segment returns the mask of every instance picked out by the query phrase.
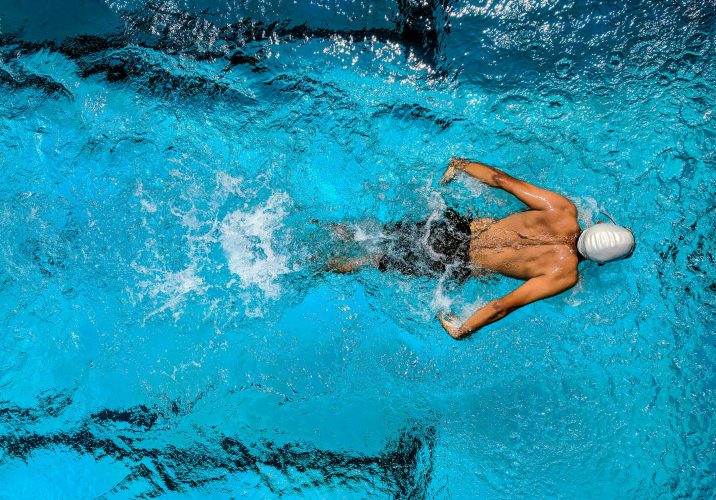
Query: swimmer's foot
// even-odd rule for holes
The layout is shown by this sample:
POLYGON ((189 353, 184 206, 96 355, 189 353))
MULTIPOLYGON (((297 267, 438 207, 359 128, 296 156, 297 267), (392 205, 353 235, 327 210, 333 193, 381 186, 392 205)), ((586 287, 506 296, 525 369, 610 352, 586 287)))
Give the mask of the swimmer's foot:
POLYGON ((326 263, 325 268, 326 270, 340 274, 349 274, 354 272, 363 266, 370 263, 372 259, 365 257, 355 258, 341 257, 332 259, 326 263))
POLYGON ((348 241, 354 239, 355 233, 347 224, 332 223, 327 226, 331 229, 333 238, 340 241, 348 241))

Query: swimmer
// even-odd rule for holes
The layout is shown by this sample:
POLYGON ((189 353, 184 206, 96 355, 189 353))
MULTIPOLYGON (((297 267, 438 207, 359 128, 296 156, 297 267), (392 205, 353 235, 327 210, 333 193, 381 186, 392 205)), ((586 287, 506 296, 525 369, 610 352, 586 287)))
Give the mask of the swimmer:
POLYGON ((584 260, 592 260, 600 264, 630 257, 635 249, 635 239, 630 229, 613 224, 601 223, 583 230, 579 227, 576 206, 565 197, 515 178, 500 170, 478 162, 453 158, 439 182, 444 185, 450 183, 458 173, 464 173, 489 186, 501 189, 513 195, 529 208, 498 220, 482 219, 471 220, 450 209, 423 222, 411 223, 405 221, 385 227, 385 243, 379 252, 353 259, 341 258, 332 260, 327 267, 336 272, 352 272, 365 265, 370 265, 383 271, 392 270, 417 276, 440 275, 462 280, 479 273, 497 273, 525 281, 522 285, 503 297, 489 302, 461 323, 450 313, 439 314, 438 318, 444 329, 455 339, 463 339, 482 328, 503 318, 520 307, 561 293, 573 287, 578 281, 578 264, 584 260))

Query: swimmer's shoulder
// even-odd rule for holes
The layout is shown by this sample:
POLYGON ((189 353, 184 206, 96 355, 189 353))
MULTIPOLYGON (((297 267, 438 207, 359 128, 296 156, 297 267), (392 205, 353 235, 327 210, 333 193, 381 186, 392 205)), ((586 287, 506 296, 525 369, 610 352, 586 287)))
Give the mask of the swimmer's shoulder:
POLYGON ((552 268, 550 273, 558 280, 561 282, 565 289, 571 288, 578 282, 579 276, 578 268, 579 260, 577 253, 566 245, 561 245, 556 248, 557 255, 556 258, 557 265, 552 268))

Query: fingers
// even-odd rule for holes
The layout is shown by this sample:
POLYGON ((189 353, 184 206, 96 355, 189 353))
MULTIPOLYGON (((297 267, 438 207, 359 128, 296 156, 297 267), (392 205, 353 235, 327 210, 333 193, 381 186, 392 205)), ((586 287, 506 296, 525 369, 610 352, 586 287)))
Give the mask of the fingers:
POLYGON ((443 175, 439 181, 439 183, 443 185, 447 184, 452 181, 458 171, 464 169, 462 168, 470 162, 466 159, 453 157, 450 161, 446 170, 443 175))
POLYGON ((460 334, 460 322, 458 318, 454 315, 448 312, 444 312, 437 315, 437 316, 441 324, 447 333, 453 338, 457 340, 460 340, 466 337, 465 334, 460 334))
POLYGON ((441 185, 445 185, 449 183, 453 179, 455 174, 455 168, 450 166, 444 173, 440 179, 439 182, 441 185))
POLYGON ((451 335, 452 335, 455 328, 452 324, 447 321, 444 317, 439 317, 439 320, 442 326, 445 330, 447 332, 451 335))
POLYGON ((466 164, 469 163, 469 160, 462 158, 453 157, 450 161, 449 166, 454 168, 459 169, 466 164))
POLYGON ((437 316, 439 320, 446 330, 451 331, 449 330, 454 330, 458 327, 458 323, 459 323, 458 319, 455 315, 445 312, 447 313, 441 313, 437 316))

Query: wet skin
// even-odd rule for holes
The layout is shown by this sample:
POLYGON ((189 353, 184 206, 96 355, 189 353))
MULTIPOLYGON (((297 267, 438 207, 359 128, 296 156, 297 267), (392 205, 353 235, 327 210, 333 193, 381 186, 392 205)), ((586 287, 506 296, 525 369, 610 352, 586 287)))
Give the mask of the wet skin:
POLYGON ((492 187, 503 189, 516 197, 528 206, 529 210, 511 215, 500 220, 480 219, 471 224, 472 235, 470 258, 479 271, 493 272, 526 281, 522 285, 504 297, 491 301, 461 323, 451 314, 439 314, 440 323, 452 337, 458 339, 464 338, 485 326, 501 319, 519 307, 563 292, 574 286, 578 280, 578 265, 580 260, 576 245, 581 230, 578 223, 576 208, 572 202, 560 195, 515 178, 502 171, 484 164, 461 159, 452 159, 441 180, 442 185, 451 182, 457 173, 462 172, 492 187))
MULTIPOLYGON (((563 292, 574 286, 578 280, 578 266, 580 259, 576 245, 581 230, 578 224, 576 206, 565 197, 513 177, 500 170, 481 163, 460 159, 453 159, 440 180, 440 184, 449 184, 458 173, 465 173, 490 186, 502 189, 515 196, 527 206, 530 210, 513 214, 500 220, 480 219, 471 222, 471 234, 470 257, 477 275, 497 273, 526 281, 521 286, 505 296, 489 302, 460 324, 456 317, 446 312, 437 316, 446 331, 455 339, 465 338, 481 328, 501 319, 518 308, 528 304, 563 292)), ((355 258, 339 257, 327 263, 326 268, 337 273, 350 273, 366 265, 378 266, 380 255, 367 255, 355 258)))

